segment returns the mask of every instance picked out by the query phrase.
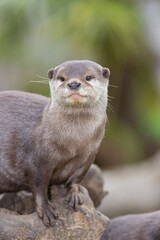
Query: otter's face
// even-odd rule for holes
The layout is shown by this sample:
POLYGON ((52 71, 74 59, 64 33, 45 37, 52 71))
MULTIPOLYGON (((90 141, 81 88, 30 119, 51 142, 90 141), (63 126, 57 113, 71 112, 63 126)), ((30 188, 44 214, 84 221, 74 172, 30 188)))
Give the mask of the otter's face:
POLYGON ((98 103, 102 104, 106 106, 107 105, 108 91, 108 81, 110 73, 109 69, 103 67, 96 63, 91 61, 82 60, 80 61, 69 61, 62 64, 53 69, 48 70, 48 76, 50 80, 50 85, 52 101, 57 101, 59 104, 75 106, 90 106, 98 103))

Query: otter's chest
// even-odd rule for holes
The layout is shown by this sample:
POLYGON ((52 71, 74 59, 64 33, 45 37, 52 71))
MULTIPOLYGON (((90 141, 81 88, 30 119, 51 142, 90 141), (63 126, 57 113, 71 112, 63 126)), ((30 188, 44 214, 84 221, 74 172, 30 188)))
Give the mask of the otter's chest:
POLYGON ((91 124, 82 126, 81 124, 77 125, 65 127, 63 131, 59 132, 56 138, 54 149, 59 160, 66 159, 67 163, 69 158, 70 159, 74 159, 81 155, 82 153, 85 154, 88 152, 92 151, 92 148, 97 148, 103 136, 103 128, 100 129, 93 126, 91 124))
POLYGON ((58 142, 54 144, 54 152, 53 156, 57 159, 56 160, 58 166, 59 164, 62 166, 70 163, 76 159, 77 161, 82 158, 80 157, 83 155, 87 156, 87 152, 90 152, 92 148, 92 143, 91 138, 84 138, 82 140, 80 136, 76 138, 69 137, 71 138, 66 138, 61 142, 58 143, 58 142))
POLYGON ((90 161, 90 156, 96 154, 97 151, 100 145, 100 144, 102 137, 102 131, 99 135, 99 136, 95 134, 95 132, 93 131, 94 134, 90 135, 84 135, 82 130, 80 135, 74 135, 74 138, 71 134, 68 138, 64 138, 64 140, 55 147, 55 151, 54 155, 56 158, 56 163, 55 168, 52 175, 52 179, 51 180, 52 184, 59 184, 63 183, 74 173, 78 170, 80 166, 84 165, 84 170, 89 167, 88 166, 88 161, 90 161))
POLYGON ((64 155, 62 154, 60 159, 56 162, 55 168, 53 170, 51 181, 52 184, 61 184, 65 183, 68 179, 70 177, 79 169, 81 165, 83 165, 85 170, 85 164, 87 168, 88 156, 89 156, 87 152, 85 151, 74 151, 70 149, 71 150, 66 151, 66 155, 64 155))

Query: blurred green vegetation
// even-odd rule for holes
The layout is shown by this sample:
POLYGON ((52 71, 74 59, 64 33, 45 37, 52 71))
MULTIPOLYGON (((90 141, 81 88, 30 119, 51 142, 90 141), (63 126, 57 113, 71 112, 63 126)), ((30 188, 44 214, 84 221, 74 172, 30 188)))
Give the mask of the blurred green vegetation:
MULTIPOLYGON (((111 71, 111 75, 109 91, 109 102, 114 110, 113 113, 108 107, 109 124, 107 127, 106 135, 99 155, 97 159, 101 164, 106 166, 138 161, 148 157, 154 153, 160 146, 160 95, 156 87, 153 56, 147 41, 145 24, 142 19, 141 13, 137 7, 135 1, 116 0, 73 0, 58 0, 48 0, 44 1, 40 0, 0 0, 0 57, 1 69, 6 71, 12 67, 19 72, 20 79, 17 79, 17 87, 23 90, 49 95, 49 90, 48 85, 37 83, 33 83, 30 81, 41 81, 36 75, 40 75, 46 78, 47 69, 70 59, 91 59, 98 62, 104 66, 109 67, 111 71)), ((4 87, 10 90, 10 77, 4 79, 5 73, 3 77, 0 73, 1 85, 4 80, 9 83, 4 87)))

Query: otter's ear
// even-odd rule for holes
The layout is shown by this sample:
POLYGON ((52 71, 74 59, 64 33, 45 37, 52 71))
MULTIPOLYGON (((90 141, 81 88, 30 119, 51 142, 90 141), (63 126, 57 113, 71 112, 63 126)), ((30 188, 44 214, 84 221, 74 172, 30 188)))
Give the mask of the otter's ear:
POLYGON ((51 80, 53 77, 54 73, 54 69, 49 69, 48 72, 48 78, 51 80))
POLYGON ((103 78, 104 77, 108 79, 110 75, 110 70, 108 68, 103 68, 102 71, 103 78))

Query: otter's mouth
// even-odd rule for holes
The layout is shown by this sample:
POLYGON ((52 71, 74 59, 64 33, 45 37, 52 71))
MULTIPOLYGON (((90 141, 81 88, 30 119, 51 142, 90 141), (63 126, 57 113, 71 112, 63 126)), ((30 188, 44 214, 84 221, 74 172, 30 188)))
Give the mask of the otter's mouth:
POLYGON ((69 98, 73 99, 74 101, 79 100, 83 98, 84 98, 84 96, 78 93, 73 93, 69 95, 69 98))
POLYGON ((68 96, 67 95, 66 101, 67 103, 76 104, 83 104, 87 102, 87 96, 81 95, 80 93, 76 92, 73 93, 68 96))

